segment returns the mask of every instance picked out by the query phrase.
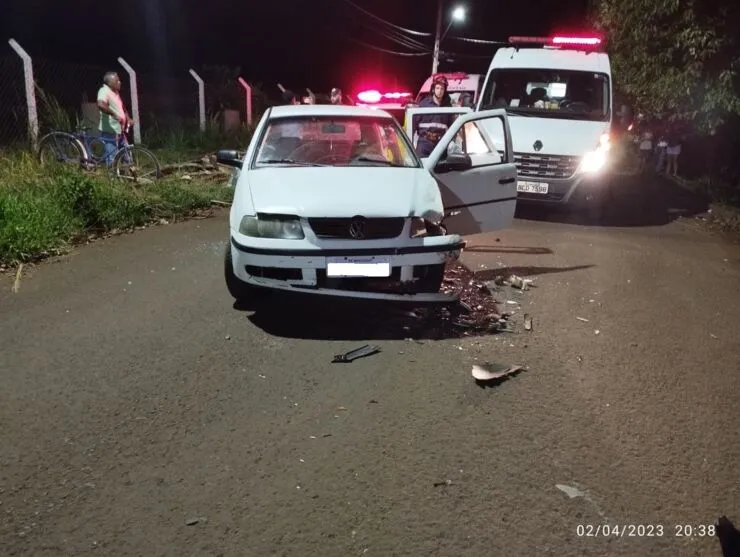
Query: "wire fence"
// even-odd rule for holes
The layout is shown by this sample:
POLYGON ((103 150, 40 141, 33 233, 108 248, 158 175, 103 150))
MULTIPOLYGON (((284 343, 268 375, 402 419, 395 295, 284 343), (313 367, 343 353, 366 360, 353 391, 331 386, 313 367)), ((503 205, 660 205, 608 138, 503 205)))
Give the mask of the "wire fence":
MULTIPOLYGON (((83 126, 94 131, 98 127, 99 113, 96 104, 98 90, 106 71, 117 71, 123 83, 122 97, 128 110, 133 110, 128 73, 115 61, 108 67, 78 64, 57 60, 32 58, 39 137, 52 130, 74 131, 83 126)), ((186 69, 179 76, 137 72, 139 118, 144 144, 148 139, 174 133, 196 133, 200 131, 199 96, 198 84, 186 69)), ((222 66, 205 66, 196 70, 205 83, 205 118, 208 131, 227 132, 243 129, 248 121, 246 91, 239 81, 239 70, 222 66)), ((26 96, 23 60, 9 48, 6 54, 0 51, 0 147, 21 144, 28 145, 32 135, 29 126, 29 112, 26 96)), ((251 84, 251 100, 253 123, 265 109, 273 104, 258 84, 251 84)))

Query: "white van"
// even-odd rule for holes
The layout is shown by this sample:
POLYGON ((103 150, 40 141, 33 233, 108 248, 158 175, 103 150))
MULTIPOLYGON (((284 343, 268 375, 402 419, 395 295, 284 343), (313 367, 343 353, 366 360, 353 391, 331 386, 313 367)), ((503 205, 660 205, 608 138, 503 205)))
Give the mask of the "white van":
MULTIPOLYGON (((461 95, 466 94, 472 99, 473 105, 477 104, 484 76, 480 74, 470 74, 462 72, 448 73, 434 74, 444 76, 448 81, 448 92, 450 95, 453 106, 457 106, 461 95)), ((434 76, 430 76, 423 84, 417 96, 416 101, 417 106, 425 97, 430 96, 431 87, 434 76)))
POLYGON ((612 118, 612 82, 609 56, 601 49, 602 41, 599 37, 510 37, 510 46, 497 50, 491 63, 476 110, 505 108, 509 117, 515 160, 518 170, 517 196, 519 201, 569 203, 579 189, 585 197, 604 199, 609 176, 609 136, 612 118))

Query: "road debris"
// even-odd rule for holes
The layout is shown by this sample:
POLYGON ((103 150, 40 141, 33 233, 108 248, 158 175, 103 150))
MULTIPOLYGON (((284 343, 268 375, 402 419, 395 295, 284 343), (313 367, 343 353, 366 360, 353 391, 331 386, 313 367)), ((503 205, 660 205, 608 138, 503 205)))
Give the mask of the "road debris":
POLYGON ((600 334, 600 330, 596 329, 594 332, 595 335, 599 335, 600 334))
POLYGON ((472 367, 472 375, 477 382, 489 382, 499 380, 513 375, 525 369, 523 366, 510 366, 498 364, 474 364, 472 367))
POLYGON ((588 319, 581 317, 576 317, 577 320, 584 322, 589 322, 589 319, 588 319))
POLYGON ((369 356, 381 352, 380 346, 372 345, 365 345, 361 347, 342 354, 335 355, 331 363, 348 363, 360 358, 369 356))
POLYGON ((562 484, 556 484, 555 487, 565 493, 571 499, 580 497, 584 497, 587 495, 578 488, 562 484))
POLYGON ((192 526, 197 524, 201 522, 206 522, 206 519, 203 517, 191 517, 193 518, 189 518, 184 522, 188 526, 192 526))
POLYGON ((506 282, 514 288, 521 290, 528 290, 531 285, 534 282, 530 279, 525 279, 516 275, 510 275, 506 282))
POLYGON ((432 485, 435 487, 448 486, 452 484, 452 480, 448 479, 447 480, 436 482, 432 485))
POLYGON ((20 286, 20 282, 24 266, 24 264, 20 263, 17 270, 16 275, 12 289, 13 294, 14 293, 18 293, 20 286))
POLYGON ((532 318, 529 314, 525 314, 524 317, 524 326, 525 330, 530 331, 532 331, 533 325, 532 318))

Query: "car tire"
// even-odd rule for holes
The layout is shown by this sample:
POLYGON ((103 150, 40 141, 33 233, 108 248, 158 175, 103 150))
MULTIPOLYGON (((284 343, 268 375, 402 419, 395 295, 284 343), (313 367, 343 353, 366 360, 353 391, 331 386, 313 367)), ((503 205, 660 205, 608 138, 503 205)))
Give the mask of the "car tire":
POLYGON ((227 246, 224 259, 224 268, 225 280, 228 292, 234 299, 238 305, 246 309, 251 309, 256 308, 257 303, 260 299, 262 293, 260 288, 246 283, 237 277, 234 272, 231 246, 227 246))

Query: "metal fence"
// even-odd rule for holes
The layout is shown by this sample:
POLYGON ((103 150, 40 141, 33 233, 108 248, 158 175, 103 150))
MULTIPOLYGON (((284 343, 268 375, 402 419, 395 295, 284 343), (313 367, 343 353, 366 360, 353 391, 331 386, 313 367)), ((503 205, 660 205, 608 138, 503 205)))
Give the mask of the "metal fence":
POLYGON ((221 66, 207 66, 195 69, 183 69, 180 75, 166 75, 138 73, 121 58, 112 61, 109 67, 76 64, 57 60, 34 58, 12 39, 5 50, 0 44, 0 146, 22 143, 35 145, 39 137, 51 130, 74 131, 80 124, 96 130, 99 116, 95 103, 104 72, 117 70, 123 82, 123 98, 128 110, 139 125, 134 135, 137 142, 151 133, 178 131, 203 131, 216 129, 224 132, 250 125, 272 103, 259 88, 248 83, 234 70, 221 66))

